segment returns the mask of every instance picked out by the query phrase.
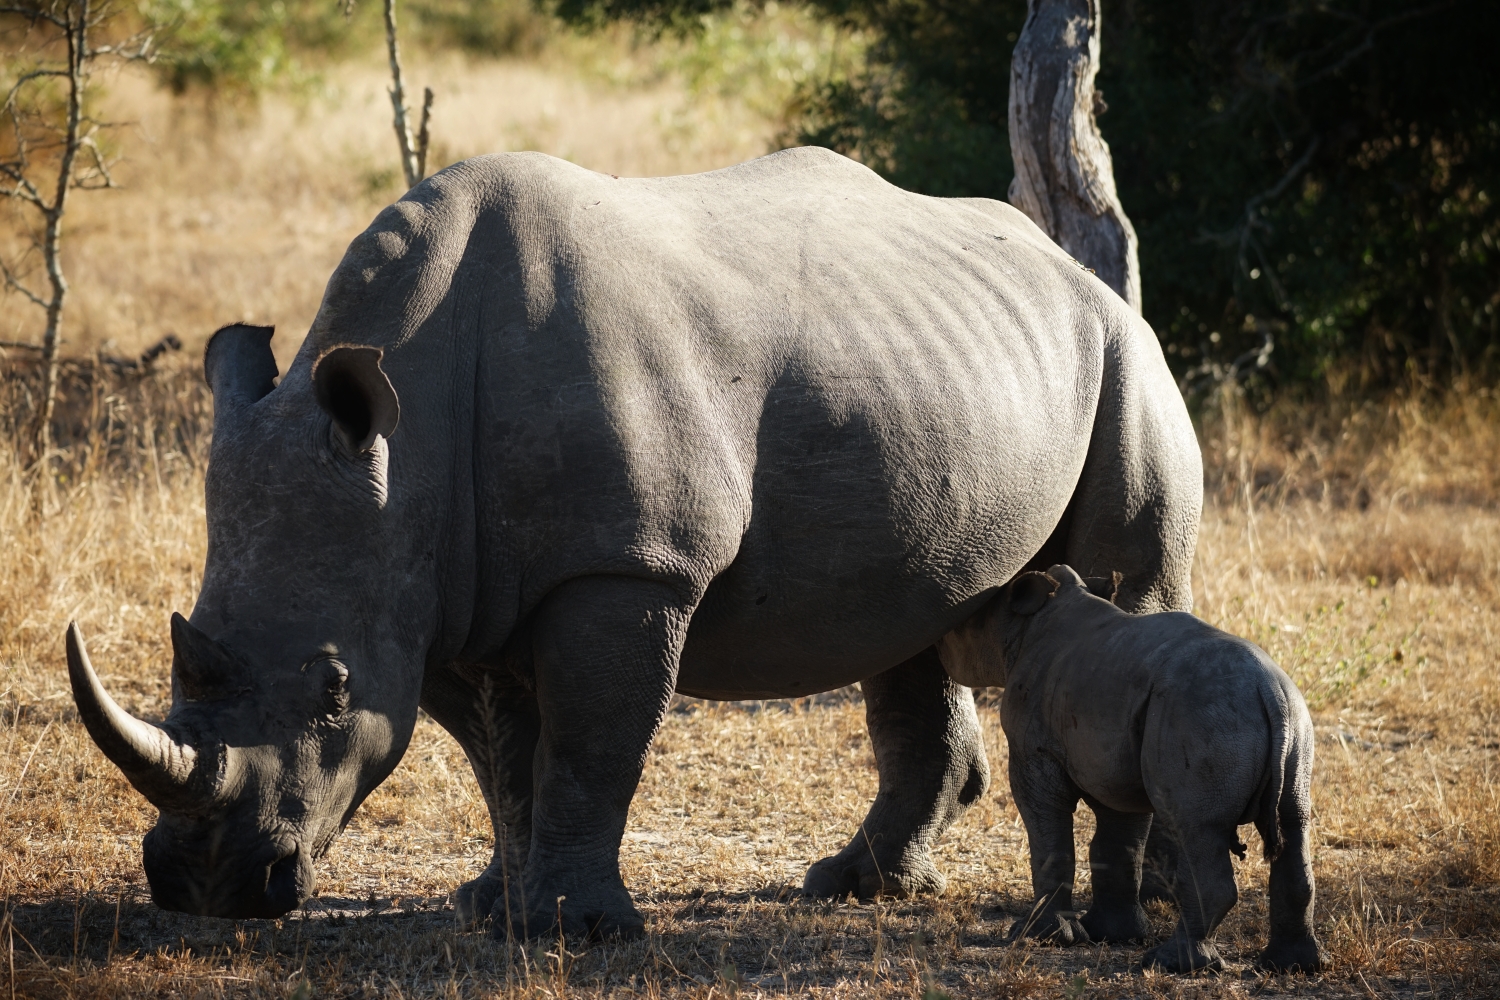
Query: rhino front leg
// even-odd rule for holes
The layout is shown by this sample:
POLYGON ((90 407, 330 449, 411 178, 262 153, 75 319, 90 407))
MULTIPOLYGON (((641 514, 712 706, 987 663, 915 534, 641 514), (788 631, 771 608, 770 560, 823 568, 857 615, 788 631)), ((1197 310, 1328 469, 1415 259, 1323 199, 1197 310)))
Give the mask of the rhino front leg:
POLYGON ((1090 937, 1073 910, 1072 893, 1076 866, 1073 815, 1081 794, 1057 759, 1044 752, 1028 752, 1011 739, 1009 747, 1009 774, 1013 798, 1027 832, 1035 903, 1030 914, 1011 928, 1010 937, 1038 937, 1062 945, 1089 943, 1090 937))
POLYGON ((930 858, 935 841, 989 786, 989 769, 971 690, 953 682, 942 666, 935 649, 929 648, 915 657, 862 683, 868 725, 879 776, 879 791, 861 828, 843 850, 814 864, 805 877, 804 894, 821 898, 837 898, 853 892, 863 899, 883 894, 901 897, 942 892, 947 883, 930 858))
MULTIPOLYGON (((619 851, 628 811, 651 743, 674 690, 680 652, 691 614, 675 590, 658 582, 615 576, 571 580, 550 593, 533 619, 533 649, 540 727, 535 766, 536 784, 528 859, 519 887, 509 895, 510 925, 519 936, 555 935, 560 917, 564 934, 575 937, 640 936, 645 922, 625 889, 619 867, 619 851)), ((497 919, 491 928, 498 937, 507 933, 503 922, 497 919)))
POLYGON ((1151 935, 1150 924, 1138 900, 1146 841, 1152 822, 1152 814, 1134 814, 1119 812, 1096 803, 1091 803, 1096 819, 1096 832, 1090 843, 1089 856, 1093 894, 1092 904, 1080 922, 1093 942, 1119 942, 1144 940, 1151 935))
POLYGON ((533 796, 533 762, 541 725, 535 696, 503 671, 467 666, 431 670, 424 680, 421 707, 458 741, 468 758, 489 811, 495 837, 491 863, 477 878, 460 886, 455 893, 455 915, 461 927, 470 928, 489 918, 496 903, 504 898, 508 883, 519 880, 529 850, 533 796))

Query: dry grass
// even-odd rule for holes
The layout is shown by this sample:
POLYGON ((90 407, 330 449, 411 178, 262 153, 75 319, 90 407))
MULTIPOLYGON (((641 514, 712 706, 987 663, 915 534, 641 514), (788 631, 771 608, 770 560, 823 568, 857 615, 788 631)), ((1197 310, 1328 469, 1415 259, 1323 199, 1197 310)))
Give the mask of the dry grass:
MULTIPOLYGON (((77 441, 67 479, 30 477, 0 453, 0 997, 525 996, 1094 996, 1494 996, 1500 989, 1500 808, 1494 783, 1500 740, 1500 684, 1490 658, 1500 636, 1500 405, 1478 389, 1251 417, 1224 399, 1202 421, 1212 488, 1195 575, 1201 615, 1261 643, 1295 676, 1315 708, 1321 751, 1315 783, 1319 931, 1335 962, 1320 979, 1257 977, 1245 964, 1265 938, 1265 867, 1254 854, 1238 866, 1242 898, 1220 935, 1232 971, 1218 978, 1174 978, 1130 971, 1139 949, 1003 947, 999 935, 1029 900, 1024 835, 1002 779, 941 843, 939 863, 951 880, 945 898, 912 902, 814 904, 794 898, 807 863, 842 846, 874 794, 875 777, 857 694, 759 707, 680 702, 664 724, 633 806, 622 862, 652 934, 640 944, 508 946, 453 929, 447 894, 488 860, 489 822, 457 745, 425 718, 402 766, 368 801, 320 869, 321 895, 305 913, 280 921, 223 922, 160 912, 148 903, 138 847, 155 814, 91 745, 71 706, 60 647, 65 622, 80 619, 109 686, 129 709, 156 718, 167 709, 167 615, 191 608, 203 559, 203 394, 195 372, 200 335, 229 318, 273 321, 300 333, 344 244, 393 192, 378 75, 334 71, 344 102, 272 100, 256 115, 175 103, 128 79, 117 90, 154 145, 129 168, 130 191, 93 197, 74 231, 75 319, 89 346, 130 354, 174 331, 189 347, 144 375, 87 375, 80 363, 69 399, 77 441)), ((452 155, 538 144, 615 173, 695 169, 758 152, 769 125, 728 103, 699 119, 670 80, 620 85, 545 63, 422 67, 467 127, 440 127, 452 155), (696 123, 676 149, 662 139, 684 115, 696 123)), ((993 770, 1003 777, 1005 752, 994 710, 983 710, 993 770)), ((7 302, 3 337, 25 336, 29 320, 7 302)), ((3 406, 12 414, 25 381, 11 373, 3 406)))
MULTIPOLYGON (((1006 948, 999 936, 1028 900, 1024 836, 1002 781, 943 841, 939 859, 952 885, 946 898, 910 903, 816 904, 794 899, 806 864, 842 845, 874 793, 874 771, 857 696, 746 707, 682 701, 663 726, 633 808, 622 863, 653 933, 631 945, 512 947, 452 929, 447 893, 488 858, 489 821, 458 747, 425 719, 403 764, 364 806, 321 869, 321 895, 303 916, 237 923, 163 914, 148 904, 138 844, 155 815, 90 744, 70 705, 59 642, 65 620, 82 619, 109 684, 131 710, 157 717, 167 709, 166 616, 191 606, 203 555, 201 455, 159 448, 120 473, 109 463, 69 485, 29 480, 11 468, 0 501, 0 716, 0 896, 14 919, 17 996, 301 996, 304 981, 319 995, 591 996, 817 993, 821 995, 1051 995, 1083 987, 1093 996, 1239 996, 1253 993, 1368 996, 1489 996, 1500 987, 1500 806, 1494 781, 1500 737, 1500 692, 1491 658, 1500 634, 1500 515, 1493 505, 1404 504, 1383 493, 1364 508, 1305 499, 1209 505, 1197 562, 1198 609, 1207 619, 1260 642, 1300 683, 1316 713, 1321 751, 1315 786, 1319 931, 1336 964, 1320 979, 1257 977, 1246 964, 1264 939, 1266 868, 1254 855, 1238 865, 1242 899, 1219 936, 1233 971, 1217 979, 1178 979, 1131 972, 1138 949, 1006 948)), ((1444 404, 1423 420, 1454 454, 1474 455, 1459 404, 1444 404)), ((1004 775, 1004 748, 993 709, 983 712, 995 773, 1004 775)), ((1273 430, 1241 419, 1240 432, 1270 439, 1273 430)), ((10 977, 8 953, 0 957, 0 996, 10 977)), ((1388 461, 1419 464, 1382 444, 1388 461)))
MULTIPOLYGON (((0 708, 6 752, 0 759, 0 893, 16 922, 16 995, 293 996, 304 977, 320 995, 689 995, 809 992, 839 996, 920 995, 925 975, 951 995, 1055 995, 1085 974, 1090 995, 1237 996, 1251 993, 1483 996, 1500 986, 1500 804, 1493 781, 1500 736, 1500 694, 1490 657, 1500 626, 1494 600, 1496 512, 1441 509, 1415 540, 1379 511, 1277 510, 1209 510, 1198 565, 1200 611, 1211 620, 1257 640, 1294 674, 1316 708, 1321 754, 1315 783, 1319 930, 1336 963, 1321 980, 1255 977, 1244 965, 1264 939, 1266 867, 1254 857, 1238 865, 1243 898, 1220 935, 1233 972, 1216 980, 1145 976, 1129 971, 1138 949, 1005 948, 998 936, 1028 900, 1024 837, 1002 781, 943 841, 939 858, 952 886, 946 898, 912 903, 815 904, 793 899, 806 863, 841 846, 874 794, 874 771, 857 696, 752 707, 682 702, 663 726, 633 808, 622 864, 653 933, 647 943, 568 948, 559 980, 555 944, 525 950, 453 930, 446 894, 485 863, 490 832, 483 806, 456 744, 425 719, 401 768, 369 800, 321 868, 321 896, 303 917, 237 923, 164 914, 148 904, 138 846, 155 815, 90 744, 71 709, 59 647, 63 622, 82 619, 108 682, 129 708, 151 717, 167 708, 165 617, 191 605, 202 555, 201 477, 185 456, 163 478, 93 479, 53 493, 50 516, 36 522, 25 499, 34 487, 11 479, 0 525, 9 559, 0 578, 0 708), (1443 525, 1460 525, 1490 540, 1488 576, 1455 583, 1400 577, 1377 583, 1335 569, 1360 559, 1351 549, 1397 543, 1435 547, 1443 525)), ((984 712, 993 767, 1003 775, 1004 748, 994 711, 984 712)))
MULTIPOLYGON (((111 80, 106 113, 111 119, 136 123, 114 137, 126 157, 115 173, 124 189, 77 197, 67 217, 64 264, 73 287, 63 333, 76 353, 102 348, 133 355, 170 332, 182 337, 190 354, 221 324, 239 319, 280 326, 279 346, 287 361, 313 318, 326 280, 348 244, 401 189, 381 62, 373 60, 328 69, 322 88, 310 94, 270 94, 254 106, 224 105, 200 97, 182 99, 155 88, 145 74, 128 72, 111 80)), ((777 123, 731 95, 691 95, 680 80, 622 44, 577 44, 588 71, 557 59, 471 63, 455 56, 413 61, 407 76, 435 89, 433 166, 485 153, 533 148, 620 176, 686 173, 727 165, 764 153, 777 123)), ((42 314, 13 295, 0 299, 0 340, 37 341, 42 314)), ((25 243, 9 219, 0 214, 0 250, 13 260, 25 243)))

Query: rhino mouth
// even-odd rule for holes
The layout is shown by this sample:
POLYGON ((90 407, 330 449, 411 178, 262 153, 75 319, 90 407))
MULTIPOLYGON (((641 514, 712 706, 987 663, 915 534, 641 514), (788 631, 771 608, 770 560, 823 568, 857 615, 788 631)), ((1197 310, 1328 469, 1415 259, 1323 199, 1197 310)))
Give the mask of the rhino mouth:
POLYGON ((311 856, 298 845, 274 846, 248 864, 207 864, 189 847, 157 828, 145 838, 144 862, 153 900, 161 908, 201 916, 237 919, 273 919, 299 908, 315 891, 315 877, 311 856), (227 879, 215 877, 222 872, 234 872, 240 877, 227 879))

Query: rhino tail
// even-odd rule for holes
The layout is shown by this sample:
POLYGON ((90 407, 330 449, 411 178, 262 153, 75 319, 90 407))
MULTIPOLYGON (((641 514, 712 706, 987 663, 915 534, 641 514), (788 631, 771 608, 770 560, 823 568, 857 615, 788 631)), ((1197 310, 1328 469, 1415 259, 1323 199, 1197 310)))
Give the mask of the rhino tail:
POLYGON ((1253 820, 1263 842, 1263 854, 1267 862, 1275 861, 1281 854, 1286 842, 1283 831, 1285 818, 1282 814, 1285 807, 1294 806, 1292 799, 1286 795, 1289 766, 1292 762, 1294 716, 1279 685, 1268 683, 1261 687, 1262 706, 1269 724, 1270 741, 1265 779, 1253 820))

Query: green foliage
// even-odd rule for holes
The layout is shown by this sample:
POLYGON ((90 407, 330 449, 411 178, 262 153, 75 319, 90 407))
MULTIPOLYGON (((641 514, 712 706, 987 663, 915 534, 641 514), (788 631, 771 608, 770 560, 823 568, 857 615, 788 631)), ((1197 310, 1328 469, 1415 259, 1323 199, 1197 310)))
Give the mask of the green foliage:
MULTIPOLYGON (((1100 124, 1112 147, 1120 195, 1140 234, 1147 313, 1180 371, 1208 375, 1236 366, 1271 384, 1320 382, 1332 369, 1356 367, 1367 380, 1394 382, 1414 370, 1438 374, 1495 361, 1500 303, 1500 216, 1494 209, 1500 163, 1500 74, 1484 40, 1500 29, 1500 6, 1475 0, 1432 8, 1398 0, 1308 3, 1295 0, 1138 0, 1105 9, 1100 86, 1112 107, 1100 124)), ((811 101, 796 138, 826 142, 866 160, 898 184, 930 193, 1004 197, 1010 174, 1005 123, 1010 51, 1025 17, 1024 3, 971 0, 841 0, 839 16, 860 18, 882 33, 866 74, 846 88, 828 88, 811 101)))
POLYGON ((418 0, 398 7, 400 14, 409 12, 419 43, 434 48, 454 48, 474 54, 492 56, 536 53, 542 48, 554 27, 552 19, 530 0, 418 0))
POLYGON ((841 79, 847 64, 862 59, 863 39, 811 14, 805 7, 783 6, 773 2, 754 4, 740 0, 716 12, 700 15, 692 29, 673 39, 660 39, 657 45, 659 68, 679 75, 694 93, 737 97, 758 112, 773 118, 784 115, 800 94, 841 79))
MULTIPOLYGON (((306 81, 320 62, 375 48, 383 38, 383 0, 143 0, 141 18, 158 29, 157 71, 165 84, 178 93, 193 87, 254 92, 279 83, 306 81)), ((539 51, 554 28, 555 20, 529 0, 400 0, 396 9, 403 45, 455 49, 492 56, 539 51)))
MULTIPOLYGON (((142 19, 157 27, 157 72, 164 83, 177 93, 195 86, 256 91, 278 80, 305 76, 314 55, 341 54, 352 42, 368 40, 372 35, 357 37, 351 26, 360 10, 352 6, 347 17, 342 6, 330 0, 146 0, 141 5, 142 19)), ((368 3, 372 14, 377 5, 368 3)))
MULTIPOLYGON (((539 0, 561 18, 576 25, 595 27, 611 21, 628 20, 683 32, 690 32, 696 29, 704 16, 721 12, 735 6, 738 0, 539 0)), ((755 7, 764 6, 766 0, 757 0, 755 7)))
POLYGON ((1500 30, 1500 6, 1478 0, 1433 5, 1396 1, 1303 3, 1296 0, 1157 0, 1126 5, 1106 31, 1101 82, 1113 109, 1100 124, 1112 146, 1121 196, 1140 233, 1147 314, 1172 353, 1199 369, 1252 355, 1269 339, 1275 346, 1271 382, 1310 384, 1350 367, 1375 383, 1392 383, 1416 371, 1437 376, 1496 363, 1500 301, 1500 217, 1493 205, 1500 188, 1500 68, 1485 40, 1500 30))
POLYGON ((1004 197, 1011 175, 1007 121, 1009 55, 1026 10, 1025 0, 819 0, 825 15, 874 35, 863 70, 804 94, 800 114, 784 141, 830 146, 857 158, 902 187, 934 195, 1004 197))

